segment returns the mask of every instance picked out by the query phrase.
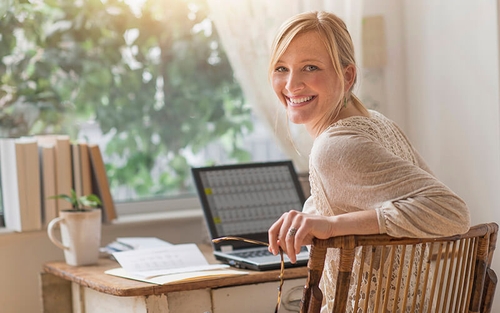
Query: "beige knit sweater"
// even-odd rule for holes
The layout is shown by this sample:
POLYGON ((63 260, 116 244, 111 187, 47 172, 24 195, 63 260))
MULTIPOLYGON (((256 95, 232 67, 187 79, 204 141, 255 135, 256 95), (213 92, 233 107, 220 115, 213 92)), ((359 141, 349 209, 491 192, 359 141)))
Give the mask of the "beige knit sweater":
MULTIPOLYGON (((376 111, 370 111, 371 118, 356 116, 341 120, 332 125, 316 138, 310 156, 310 174, 311 196, 304 205, 304 211, 329 216, 363 210, 376 210, 378 217, 379 231, 397 237, 424 237, 447 236, 466 232, 470 225, 469 211, 465 203, 445 185, 435 178, 425 163, 396 124, 376 111)), ((323 289, 327 302, 331 302, 336 278, 332 276, 333 269, 337 266, 335 252, 328 253, 323 280, 323 289)))

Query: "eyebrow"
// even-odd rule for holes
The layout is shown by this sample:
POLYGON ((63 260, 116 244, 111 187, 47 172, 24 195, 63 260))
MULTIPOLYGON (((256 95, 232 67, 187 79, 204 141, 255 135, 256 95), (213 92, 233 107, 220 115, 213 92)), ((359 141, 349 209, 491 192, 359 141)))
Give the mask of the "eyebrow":
MULTIPOLYGON (((318 59, 307 58, 309 59, 305 59, 298 62, 299 64, 316 63, 321 63, 319 64, 325 65, 325 62, 322 61, 318 59)), ((282 63, 286 63, 281 58, 276 61, 276 64, 282 63)))

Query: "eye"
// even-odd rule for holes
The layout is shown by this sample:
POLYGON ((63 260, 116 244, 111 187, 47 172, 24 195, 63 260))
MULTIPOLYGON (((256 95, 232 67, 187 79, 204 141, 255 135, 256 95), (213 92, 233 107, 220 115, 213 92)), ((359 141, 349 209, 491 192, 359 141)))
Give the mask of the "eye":
POLYGON ((279 66, 275 68, 275 72, 286 72, 287 70, 286 68, 282 66, 279 66))
POLYGON ((304 70, 307 71, 314 71, 318 70, 318 67, 313 65, 308 65, 304 67, 304 70))

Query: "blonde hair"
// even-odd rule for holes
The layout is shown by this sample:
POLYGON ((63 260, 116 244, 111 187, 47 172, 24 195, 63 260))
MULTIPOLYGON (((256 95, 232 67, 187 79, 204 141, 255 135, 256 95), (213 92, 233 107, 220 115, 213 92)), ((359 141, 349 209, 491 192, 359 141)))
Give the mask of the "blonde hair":
POLYGON ((368 113, 366 108, 352 92, 353 87, 357 79, 357 75, 354 79, 353 83, 347 92, 344 94, 344 82, 343 69, 350 64, 356 66, 354 54, 354 48, 352 40, 345 24, 340 18, 331 13, 323 11, 315 11, 309 12, 301 13, 290 18, 282 24, 273 42, 268 72, 270 78, 275 69, 275 65, 284 53, 292 41, 297 35, 311 31, 316 32, 323 42, 330 56, 333 66, 341 84, 342 90, 342 96, 338 104, 339 106, 343 99, 352 99, 353 104, 362 112, 368 113))

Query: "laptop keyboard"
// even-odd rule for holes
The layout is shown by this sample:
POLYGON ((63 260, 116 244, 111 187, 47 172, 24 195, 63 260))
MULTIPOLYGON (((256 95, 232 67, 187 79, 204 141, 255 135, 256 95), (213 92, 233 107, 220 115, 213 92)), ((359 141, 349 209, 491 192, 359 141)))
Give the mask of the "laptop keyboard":
POLYGON ((267 250, 263 249, 261 250, 256 250, 241 252, 233 252, 232 254, 238 257, 245 258, 253 258, 267 256, 273 255, 267 250))
MULTIPOLYGON (((260 249, 258 250, 247 251, 241 252, 233 252, 232 255, 243 258, 254 258, 259 257, 272 256, 273 254, 266 249, 260 249)), ((307 248, 305 246, 301 248, 301 252, 307 252, 307 248)))

